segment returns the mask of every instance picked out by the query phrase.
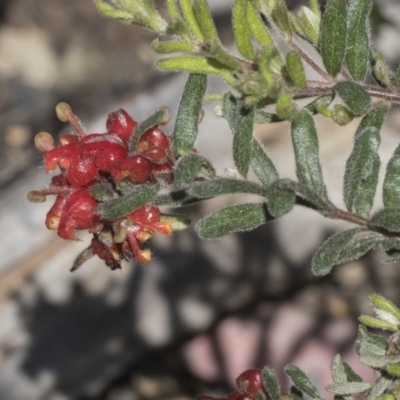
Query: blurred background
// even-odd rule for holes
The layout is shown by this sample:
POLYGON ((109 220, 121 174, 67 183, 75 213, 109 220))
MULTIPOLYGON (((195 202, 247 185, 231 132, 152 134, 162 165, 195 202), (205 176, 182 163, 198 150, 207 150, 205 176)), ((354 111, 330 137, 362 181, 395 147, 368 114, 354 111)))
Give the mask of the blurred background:
MULTIPOLYGON (((88 245, 88 237, 83 234, 79 243, 64 242, 44 227, 44 217, 51 203, 33 204, 26 201, 26 192, 46 186, 50 179, 42 167, 41 154, 33 147, 33 137, 38 131, 67 132, 71 129, 56 119, 54 108, 59 101, 68 101, 90 132, 104 132, 106 115, 122 106, 137 120, 141 121, 161 105, 169 106, 175 114, 186 77, 158 72, 155 67, 156 57, 148 45, 153 37, 150 32, 101 18, 90 0, 1 0, 0 8, 0 400, 82 400, 193 399, 202 394, 225 395, 232 390, 236 376, 247 368, 268 365, 276 369, 284 388, 289 387, 281 369, 290 362, 306 370, 320 389, 330 383, 329 362, 339 352, 365 379, 372 379, 371 372, 358 363, 353 346, 357 330, 356 318, 362 312, 371 312, 366 300, 370 292, 381 292, 399 305, 399 265, 381 266, 381 255, 375 252, 356 262, 337 268, 327 278, 317 279, 310 275, 310 262, 314 251, 329 234, 347 225, 326 220, 308 210, 297 210, 275 222, 251 232, 227 237, 218 241, 199 241, 193 229, 168 237, 154 237, 152 241, 153 261, 144 267, 126 263, 121 271, 110 271, 100 260, 92 259, 73 275, 68 270, 76 255, 88 245)), ((323 117, 318 119, 322 163, 331 199, 342 205, 341 188, 344 166, 358 121, 341 129, 323 117)), ((400 6, 397 0, 376 1, 373 16, 373 39, 376 47, 393 66, 397 66, 400 54, 400 6)), ((231 134, 226 123, 213 115, 213 104, 207 104, 196 149, 215 163, 220 174, 233 165, 230 153, 231 134)), ((256 131, 283 177, 295 177, 288 123, 257 127, 256 131)), ((383 164, 387 162, 399 140, 400 122, 398 111, 394 108, 384 127, 381 148, 383 164)), ((231 46, 230 13, 233 0, 209 0, 223 43, 231 46)), ((244 199, 236 197, 217 199, 187 210, 194 222, 218 207, 244 199)), ((213 92, 225 89, 217 79, 211 84, 213 92)), ((290 8, 299 7, 301 1, 288 1, 290 8)), ((381 203, 378 195, 375 208, 381 203)))

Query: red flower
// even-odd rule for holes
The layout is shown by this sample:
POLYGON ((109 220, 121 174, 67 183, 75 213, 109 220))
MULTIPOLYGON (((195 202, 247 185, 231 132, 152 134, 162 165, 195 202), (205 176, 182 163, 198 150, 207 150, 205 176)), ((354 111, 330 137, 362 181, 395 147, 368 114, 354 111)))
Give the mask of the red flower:
POLYGON ((131 139, 137 123, 122 109, 109 114, 106 125, 107 133, 87 134, 67 103, 61 103, 56 108, 58 116, 64 121, 69 121, 77 134, 60 134, 61 146, 55 147, 51 134, 43 132, 36 136, 35 143, 38 149, 44 152, 44 165, 47 172, 59 168, 60 174, 53 177, 50 186, 40 191, 29 192, 28 199, 32 201, 45 201, 47 196, 56 195, 55 202, 47 214, 45 227, 56 231, 61 238, 73 240, 77 239, 76 230, 89 230, 93 235, 91 245, 78 257, 73 269, 95 254, 106 262, 111 269, 121 268, 121 261, 133 258, 142 263, 148 262, 151 257, 150 250, 141 248, 154 232, 168 234, 172 232, 171 222, 163 221, 158 207, 146 205, 134 210, 124 217, 113 221, 104 219, 97 211, 99 205, 104 199, 95 196, 97 184, 104 185, 108 191, 106 197, 111 199, 122 196, 117 185, 123 180, 127 180, 132 184, 154 183, 162 178, 170 184, 173 179, 173 173, 170 142, 166 135, 157 128, 151 129, 142 136, 138 142, 136 154, 130 155, 128 151, 131 139))

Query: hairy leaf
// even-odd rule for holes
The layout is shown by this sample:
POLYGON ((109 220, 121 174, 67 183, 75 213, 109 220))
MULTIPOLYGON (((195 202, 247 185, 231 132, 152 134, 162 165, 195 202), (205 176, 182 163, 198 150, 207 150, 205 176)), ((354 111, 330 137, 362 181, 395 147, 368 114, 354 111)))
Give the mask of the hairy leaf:
POLYGON ((250 26, 247 22, 247 13, 249 0, 236 0, 233 7, 232 12, 232 22, 235 40, 236 45, 239 51, 243 56, 249 60, 253 61, 255 57, 255 53, 251 39, 250 26))
POLYGON ((184 188, 191 184, 194 181, 196 177, 203 176, 212 177, 215 175, 215 171, 212 165, 208 160, 203 157, 193 153, 189 153, 180 159, 175 171, 175 183, 178 188, 184 188))
POLYGON ((137 145, 142 135, 152 128, 156 127, 169 115, 169 111, 165 108, 161 108, 154 113, 145 120, 136 126, 131 138, 130 147, 130 154, 135 154, 137 145))
POLYGON ((105 220, 114 221, 130 213, 140 207, 151 202, 154 197, 160 189, 159 185, 136 185, 130 192, 119 198, 107 201, 103 203, 98 207, 97 211, 105 220))
POLYGON ((383 188, 383 202, 385 207, 393 208, 400 207, 400 144, 395 151, 389 162, 387 166, 386 171, 383 188))
POLYGON ((367 112, 371 106, 371 99, 369 95, 362 86, 354 82, 348 81, 338 82, 335 86, 335 90, 340 96, 346 105, 354 115, 361 115, 367 112))
POLYGON ((237 84, 231 73, 231 70, 225 65, 211 57, 193 56, 182 56, 180 57, 174 57, 165 59, 158 61, 157 65, 161 70, 170 71, 184 71, 195 74, 203 74, 218 75, 227 82, 231 84, 237 84))
POLYGON ((370 224, 373 227, 377 228, 381 228, 391 232, 400 232, 400 208, 384 208, 376 213, 371 217, 370 224))
POLYGON ((273 182, 279 178, 278 173, 274 165, 266 153, 265 149, 257 139, 253 137, 251 153, 250 164, 259 180, 266 186, 268 186, 273 182))
POLYGON ((198 39, 202 41, 204 38, 203 33, 199 25, 199 23, 196 17, 194 9, 192 2, 192 0, 180 0, 181 9, 185 20, 191 31, 198 39))
POLYGON ((371 390, 366 398, 366 400, 375 400, 382 395, 392 382, 393 381, 382 376, 378 378, 371 390))
POLYGON ((351 212, 355 209, 356 211, 365 216, 368 216, 371 209, 376 188, 380 163, 379 158, 377 153, 380 142, 380 137, 379 132, 374 126, 364 128, 363 132, 358 132, 355 137, 354 147, 347 161, 344 179, 344 198, 347 209, 351 212))
POLYGON ((312 263, 312 270, 314 274, 318 276, 322 276, 327 274, 331 271, 332 267, 340 263, 340 256, 342 252, 352 240, 354 236, 363 230, 363 228, 355 228, 342 232, 336 234, 327 239, 323 245, 318 249, 313 258, 312 263))
POLYGON ((262 371, 263 380, 264 386, 265 387, 268 394, 270 400, 280 400, 282 399, 278 380, 275 373, 272 369, 268 367, 264 367, 262 371))
POLYGON ((274 219, 269 213, 265 203, 244 203, 223 208, 204 218, 197 224, 196 228, 200 237, 207 239, 213 239, 221 237, 233 232, 249 231, 274 219))
POLYGON ((180 190, 174 192, 163 194, 158 194, 152 198, 150 204, 157 206, 180 207, 191 205, 203 200, 190 195, 184 190, 180 190))
POLYGON ((319 152, 318 139, 316 130, 314 120, 310 113, 305 110, 301 110, 296 116, 292 123, 291 131, 296 163, 296 169, 300 182, 312 189, 322 197, 327 197, 326 189, 324 184, 321 167, 319 159, 319 152))
POLYGON ((252 149, 253 133, 253 129, 254 109, 247 110, 243 109, 241 111, 241 117, 237 125, 236 131, 234 131, 233 146, 233 156, 235 164, 239 173, 244 177, 246 177, 249 169, 252 149))
POLYGON ((262 196, 266 196, 266 189, 257 184, 249 181, 236 179, 218 178, 210 181, 206 181, 196 182, 188 189, 189 193, 194 196, 200 198, 212 198, 221 195, 240 193, 245 193, 254 194, 262 196))
POLYGON ((167 54, 177 52, 181 52, 186 53, 191 52, 196 50, 193 46, 193 45, 185 41, 179 40, 159 41, 159 39, 155 39, 151 44, 151 46, 157 53, 162 54, 167 54))
POLYGON ((304 68, 300 54, 296 51, 289 51, 286 56, 286 67, 290 78, 296 87, 303 88, 303 89, 307 88, 307 82, 305 73, 304 68))
POLYGON ((210 11, 209 6, 207 0, 194 0, 194 10, 198 24, 206 41, 209 40, 215 40, 219 42, 218 33, 210 11))
POLYGON ((370 48, 369 37, 369 17, 372 7, 372 0, 350 0, 348 12, 347 30, 348 38, 346 45, 346 62, 347 68, 351 75, 355 80, 360 82, 364 80, 368 71, 369 65, 370 48))
POLYGON ((263 21, 260 14, 256 9, 252 1, 247 0, 243 1, 247 4, 247 20, 246 25, 248 25, 252 34, 257 41, 263 46, 273 46, 274 44, 270 34, 266 25, 263 21))
POLYGON ((176 156, 184 155, 192 151, 195 142, 197 137, 198 129, 198 123, 207 83, 207 76, 200 74, 191 74, 188 79, 180 102, 173 135, 174 152, 176 156))
POLYGON ((313 385, 309 379, 306 374, 297 367, 293 365, 289 365, 284 368, 285 373, 289 376, 295 385, 299 390, 313 399, 319 399, 320 397, 317 388, 313 385))
POLYGON ((328 0, 322 18, 319 45, 320 50, 325 68, 330 75, 334 77, 338 74, 345 56, 347 31, 347 11, 346 0, 328 0))
POLYGON ((371 388, 371 383, 361 382, 349 382, 345 383, 342 383, 327 385, 326 390, 337 395, 350 395, 358 393, 362 393, 366 391, 371 388))
POLYGON ((367 330, 365 326, 360 325, 358 331, 358 336, 356 344, 357 354, 361 355, 365 353, 381 356, 386 354, 386 349, 387 345, 386 340, 382 337, 371 333, 367 330))

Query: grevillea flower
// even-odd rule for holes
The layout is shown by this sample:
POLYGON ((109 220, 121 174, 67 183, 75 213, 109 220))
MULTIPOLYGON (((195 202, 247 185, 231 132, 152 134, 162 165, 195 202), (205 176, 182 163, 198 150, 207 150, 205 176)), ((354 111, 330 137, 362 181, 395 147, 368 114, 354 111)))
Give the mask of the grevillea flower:
POLYGON ((243 372, 236 380, 237 390, 229 394, 223 398, 217 398, 209 396, 202 396, 197 399, 199 400, 247 400, 268 399, 269 397, 264 385, 262 375, 262 370, 258 369, 250 369, 243 372))
POLYGON ((138 124, 122 109, 109 114, 106 125, 107 132, 87 134, 67 103, 60 103, 56 108, 57 115, 63 121, 68 121, 74 129, 73 135, 64 133, 59 136, 60 145, 55 147, 52 135, 43 131, 35 137, 36 147, 43 152, 44 168, 49 172, 58 169, 60 173, 52 177, 50 185, 43 190, 29 192, 28 197, 29 201, 38 202, 45 201, 47 196, 55 195, 55 202, 47 214, 45 223, 47 228, 55 231, 62 239, 77 240, 76 230, 87 230, 94 235, 90 246, 76 259, 73 269, 77 268, 86 260, 94 255, 104 260, 111 269, 120 268, 122 260, 136 259, 139 263, 147 263, 151 258, 150 250, 141 248, 154 232, 165 234, 172 234, 171 222, 163 219, 159 208, 152 205, 144 205, 121 217, 114 220, 104 218, 98 210, 104 199, 95 194, 96 187, 102 185, 108 189, 107 199, 114 199, 123 196, 117 185, 124 181, 131 185, 141 184, 154 185, 161 181, 170 184, 173 180, 173 162, 170 141, 166 135, 156 127, 148 130, 138 140, 135 153, 131 154, 129 150, 132 137, 138 124))

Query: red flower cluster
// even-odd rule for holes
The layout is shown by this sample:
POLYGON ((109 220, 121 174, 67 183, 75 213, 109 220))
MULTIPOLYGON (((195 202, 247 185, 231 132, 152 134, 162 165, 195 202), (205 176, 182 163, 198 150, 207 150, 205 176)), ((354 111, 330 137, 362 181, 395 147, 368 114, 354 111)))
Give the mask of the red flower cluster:
POLYGON ((237 390, 231 393, 226 397, 222 398, 216 398, 208 396, 202 396, 197 399, 199 400, 255 400, 264 398, 267 399, 269 398, 268 394, 263 383, 262 370, 258 369, 249 369, 242 373, 236 380, 237 390))
POLYGON ((104 185, 111 190, 111 198, 120 197, 117 185, 123 180, 132 184, 155 183, 160 181, 170 183, 173 179, 173 162, 169 139, 160 129, 153 128, 144 133, 139 140, 132 155, 129 148, 137 123, 122 109, 109 114, 106 126, 107 132, 103 134, 87 134, 67 103, 60 103, 55 110, 62 121, 69 121, 75 132, 74 134, 63 134, 59 136, 61 145, 55 148, 52 136, 48 133, 42 132, 35 137, 36 148, 44 152, 44 167, 49 172, 59 167, 61 173, 53 177, 49 186, 41 191, 29 192, 28 199, 35 202, 45 201, 47 195, 55 195, 56 199, 46 218, 47 229, 56 230, 58 235, 65 239, 77 239, 75 230, 89 230, 93 235, 91 246, 78 257, 73 269, 79 267, 81 263, 95 254, 105 261, 108 266, 113 269, 120 268, 121 260, 134 258, 141 263, 147 263, 151 257, 150 251, 139 247, 155 232, 170 234, 172 230, 171 222, 161 221, 161 215, 158 207, 146 205, 115 221, 105 220, 97 211, 100 201, 92 192, 97 185, 104 185))

